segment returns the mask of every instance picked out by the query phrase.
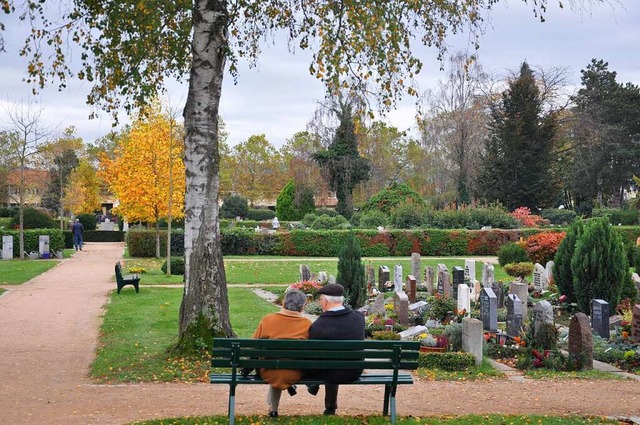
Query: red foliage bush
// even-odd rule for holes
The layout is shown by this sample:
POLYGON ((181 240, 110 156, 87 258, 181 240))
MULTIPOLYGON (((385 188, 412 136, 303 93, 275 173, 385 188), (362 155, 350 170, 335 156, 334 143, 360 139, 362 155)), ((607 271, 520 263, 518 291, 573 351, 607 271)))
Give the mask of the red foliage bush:
POLYGON ((526 207, 520 207, 509 214, 521 223, 523 227, 538 227, 543 219, 541 216, 531 214, 531 210, 526 207))
POLYGON ((566 234, 566 232, 543 232, 530 236, 525 242, 524 247, 528 256, 533 262, 543 264, 553 259, 557 251, 559 246, 566 234))

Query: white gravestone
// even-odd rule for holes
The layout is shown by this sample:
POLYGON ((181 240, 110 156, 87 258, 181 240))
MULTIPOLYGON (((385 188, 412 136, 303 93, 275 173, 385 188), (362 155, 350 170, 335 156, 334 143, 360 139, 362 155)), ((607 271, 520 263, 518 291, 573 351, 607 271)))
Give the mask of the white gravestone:
POLYGON ((465 310, 469 314, 471 309, 470 300, 470 296, 469 285, 465 284, 458 285, 457 302, 457 310, 460 311, 465 310))
POLYGON ((403 270, 401 265, 395 265, 394 268, 394 283, 395 291, 402 291, 403 280, 402 279, 403 274, 403 270))
POLYGON ((7 235, 6 235, 2 237, 3 246, 2 244, 2 259, 5 260, 9 260, 13 259, 13 236, 7 235))
POLYGON ((475 279, 476 281, 476 264, 474 260, 471 260, 467 259, 466 261, 465 259, 464 277, 465 283, 472 283, 475 279))

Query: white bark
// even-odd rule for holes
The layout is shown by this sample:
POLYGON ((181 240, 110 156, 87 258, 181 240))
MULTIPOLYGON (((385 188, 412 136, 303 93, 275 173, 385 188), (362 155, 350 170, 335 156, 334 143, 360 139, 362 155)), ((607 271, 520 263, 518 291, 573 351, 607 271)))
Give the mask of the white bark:
POLYGON ((218 113, 228 41, 228 25, 227 2, 223 0, 195 0, 193 18, 192 64, 188 96, 184 112, 185 130, 185 154, 186 184, 185 207, 185 280, 184 293, 180 314, 180 341, 190 337, 188 328, 203 318, 207 320, 216 334, 233 335, 230 323, 226 282, 219 233, 218 201, 219 179, 218 125, 218 113))

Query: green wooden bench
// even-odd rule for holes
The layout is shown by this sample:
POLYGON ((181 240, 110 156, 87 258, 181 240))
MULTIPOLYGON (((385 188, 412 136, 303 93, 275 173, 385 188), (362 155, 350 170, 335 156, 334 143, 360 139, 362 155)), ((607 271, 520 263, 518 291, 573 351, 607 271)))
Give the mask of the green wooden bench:
MULTIPOLYGON (((420 343, 416 341, 389 341, 367 340, 363 341, 343 340, 280 340, 225 338, 215 338, 213 344, 211 367, 216 368, 231 368, 230 373, 211 373, 209 381, 213 384, 228 384, 230 388, 228 409, 229 423, 235 424, 235 387, 240 384, 267 384, 258 376, 242 376, 242 368, 299 369, 365 369, 365 373, 357 380, 351 383, 339 385, 385 385, 383 405, 383 415, 390 415, 392 424, 396 422, 396 387, 402 384, 413 384, 411 373, 400 373, 400 370, 417 370, 420 343), (372 370, 379 370, 382 372, 368 373, 372 370)), ((298 384, 323 385, 323 380, 303 378, 298 384)))
POLYGON ((136 274, 126 275, 122 276, 122 267, 120 263, 121 262, 117 262, 115 266, 115 272, 117 284, 117 293, 119 294, 122 288, 127 285, 133 285, 135 289, 136 293, 139 293, 139 285, 140 277, 136 274))

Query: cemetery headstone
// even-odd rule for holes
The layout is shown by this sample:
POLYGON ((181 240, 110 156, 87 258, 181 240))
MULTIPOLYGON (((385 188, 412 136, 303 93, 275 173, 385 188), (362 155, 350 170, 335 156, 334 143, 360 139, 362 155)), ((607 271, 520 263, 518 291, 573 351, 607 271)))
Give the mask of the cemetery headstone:
POLYGON ((582 366, 583 369, 593 369, 593 341, 589 319, 585 314, 580 312, 575 314, 570 320, 569 329, 569 354, 571 359, 575 362, 576 366, 582 366))
POLYGON ((451 298, 452 294, 451 283, 448 268, 443 264, 437 264, 438 271, 437 286, 437 290, 439 294, 446 297, 451 298))
POLYGON ((472 297, 475 303, 477 303, 479 299, 480 293, 482 288, 480 283, 478 280, 474 280, 476 281, 473 281, 473 286, 472 297))
POLYGON ((610 312, 610 308, 609 303, 601 299, 593 299, 591 303, 591 329, 604 339, 608 340, 610 336, 610 328, 609 324, 610 312))
POLYGON ((379 266, 378 273, 378 289, 382 292, 386 291, 385 285, 390 279, 390 271, 388 267, 386 266, 379 266))
POLYGON ((419 326, 414 326, 407 329, 406 330, 399 333, 401 340, 411 340, 415 337, 419 335, 428 331, 427 327, 426 327, 422 325, 417 325, 419 326))
POLYGON ((425 269, 425 283, 427 291, 430 295, 433 295, 434 291, 435 274, 435 270, 432 266, 427 266, 425 269))
POLYGON ((419 253, 415 252, 411 254, 411 274, 415 277, 417 286, 421 284, 420 278, 421 274, 420 275, 421 267, 421 257, 419 253))
POLYGON ((494 283, 495 279, 495 274, 494 267, 491 263, 487 263, 485 262, 483 266, 482 275, 482 286, 485 288, 491 288, 491 285, 494 283))
POLYGON ((403 325, 408 326, 409 324, 408 316, 409 308, 409 302, 408 297, 405 292, 401 291, 396 291, 394 297, 394 311, 398 317, 398 321, 403 325))
POLYGON ((394 281, 395 291, 402 291, 403 277, 403 270, 401 265, 395 265, 394 268, 394 281))
POLYGON ((636 340, 636 341, 640 341, 640 304, 636 304, 633 308, 632 313, 632 325, 631 334, 632 338, 636 340))
POLYGON ((325 284, 328 280, 328 276, 326 271, 320 271, 318 274, 318 280, 320 284, 325 284))
POLYGON ((464 268, 463 268, 459 266, 454 266, 452 270, 453 280, 453 286, 452 284, 453 292, 452 297, 457 300, 458 294, 458 286, 465 283, 464 274, 464 268))
POLYGON ((522 304, 520 300, 517 295, 513 294, 509 294, 506 300, 507 317, 506 328, 506 332, 509 336, 514 337, 519 336, 522 329, 523 323, 522 308, 522 304))
POLYGON ((465 283, 469 284, 476 280, 476 264, 475 260, 471 260, 467 259, 465 261, 464 273, 464 277, 465 283))
POLYGON ((548 285, 545 268, 541 264, 537 263, 534 265, 533 280, 534 289, 538 291, 542 291, 547 289, 548 285))
POLYGON ((479 320, 467 317, 462 320, 462 351, 472 353, 475 357, 476 361, 476 365, 480 365, 482 363, 483 355, 483 323, 479 320))
POLYGON ((300 281, 309 281, 311 278, 311 271, 309 267, 309 266, 302 264, 304 265, 300 265, 300 281))
POLYGON ((491 285, 491 289, 495 292, 497 299, 498 308, 503 308, 505 304, 504 289, 503 284, 499 282, 495 282, 491 285))
POLYGON ((491 288, 483 288, 480 297, 481 306, 480 310, 482 323, 484 329, 492 332, 497 332, 497 299, 495 294, 491 288))
POLYGON ((554 261, 551 260, 546 263, 545 267, 547 278, 548 284, 551 285, 554 283, 553 273, 554 261))
POLYGON ((534 305, 533 310, 533 324, 534 338, 543 326, 549 324, 553 325, 554 321, 553 314, 553 307, 548 301, 544 300, 539 302, 534 305))
POLYGON ((49 235, 40 235, 39 238, 39 257, 48 259, 50 256, 50 254, 49 235))
POLYGON ((368 282, 370 282, 369 289, 370 291, 374 286, 375 288, 375 271, 374 267, 370 264, 368 266, 368 282))
POLYGON ((417 285, 416 278, 412 275, 408 275, 406 281, 406 287, 408 292, 409 302, 413 303, 416 302, 416 297, 417 285))
POLYGON ((511 282, 510 285, 509 293, 517 295, 521 301, 522 305, 522 309, 523 321, 527 322, 528 318, 528 310, 527 306, 528 292, 528 286, 526 283, 516 282, 511 282))
POLYGON ((2 246, 2 259, 5 260, 9 260, 13 259, 13 236, 9 235, 4 235, 2 238, 3 245, 2 246))
POLYGON ((418 301, 409 305, 409 311, 421 315, 425 310, 428 305, 428 303, 424 301, 418 301))
POLYGON ((640 294, 640 274, 639 276, 636 272, 632 273, 632 280, 634 283, 639 294, 640 294))
POLYGON ((384 295, 380 292, 376 297, 369 311, 369 314, 372 315, 384 317, 386 312, 385 309, 385 299, 384 295))
POLYGON ((469 288, 467 284, 462 284, 458 286, 457 297, 457 310, 460 311, 465 310, 468 315, 471 310, 470 297, 470 293, 469 288))
POLYGON ((329 275, 327 280, 327 284, 334 284, 336 283, 336 279, 334 275, 329 275))

